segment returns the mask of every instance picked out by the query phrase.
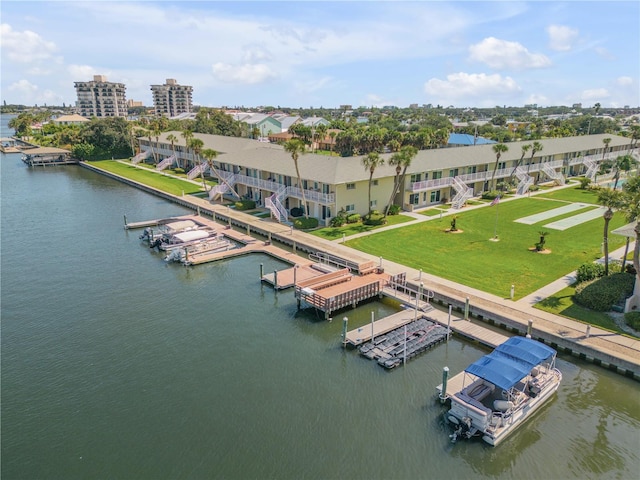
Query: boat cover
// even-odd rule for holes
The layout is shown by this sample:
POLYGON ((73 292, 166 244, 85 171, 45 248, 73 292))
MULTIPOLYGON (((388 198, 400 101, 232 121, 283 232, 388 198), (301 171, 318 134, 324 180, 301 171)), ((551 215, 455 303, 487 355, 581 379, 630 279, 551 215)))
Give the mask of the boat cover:
POLYGON ((465 371, 483 379, 505 390, 509 389, 530 373, 533 368, 556 354, 555 350, 537 341, 523 337, 512 337, 499 346, 491 353, 481 358, 469 366, 465 371))

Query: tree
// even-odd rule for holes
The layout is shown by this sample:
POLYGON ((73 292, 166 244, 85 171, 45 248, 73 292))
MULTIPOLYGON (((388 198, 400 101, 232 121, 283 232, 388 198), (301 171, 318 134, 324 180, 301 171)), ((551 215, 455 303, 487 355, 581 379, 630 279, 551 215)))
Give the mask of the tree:
POLYGON ((636 293, 638 290, 638 285, 640 285, 640 176, 634 176, 627 181, 623 187, 624 197, 624 202, 623 209, 628 219, 636 222, 634 230, 636 237, 633 258, 633 264, 636 271, 636 293))
POLYGON ((238 198, 240 198, 240 196, 237 192, 218 171, 214 165, 213 160, 218 157, 218 152, 213 149, 204 149, 201 153, 206 160, 210 170, 213 172, 216 177, 226 185, 232 193, 234 195, 238 198))
POLYGON ((533 160, 536 153, 542 151, 543 147, 541 143, 537 141, 534 141, 531 147, 531 151, 532 151, 530 159, 527 168, 527 174, 529 173, 531 164, 533 163, 533 160))
MULTIPOLYGON (((197 138, 192 138, 189 143, 189 146, 193 151, 196 165, 200 165, 201 163, 199 156, 205 143, 201 139, 197 138)), ((207 191, 207 188, 204 177, 204 168, 201 167, 200 172, 201 178, 205 191, 207 191)))
POLYGON ((185 140, 185 162, 183 166, 183 168, 187 169, 187 159, 186 154, 188 153, 189 145, 192 138, 193 140, 193 133, 190 129, 186 129, 182 131, 181 135, 185 140))
POLYGON ((414 146, 406 145, 401 148, 399 153, 393 155, 390 160, 390 164, 396 166, 396 177, 394 181, 394 189, 390 198, 389 204, 387 206, 385 212, 385 216, 387 216, 390 208, 394 201, 400 188, 404 183, 406 172, 412 162, 413 158, 417 155, 418 151, 414 146), (398 177, 401 167, 402 169, 402 173, 399 179, 398 177))
POLYGON ((368 198, 368 213, 371 213, 371 189, 373 181, 372 179, 375 171, 377 167, 384 164, 384 159, 376 152, 371 152, 363 158, 362 162, 365 168, 365 169, 369 171, 368 198))
POLYGON ((176 163, 179 165, 179 161, 178 163, 177 158, 175 155, 175 143, 178 139, 175 135, 171 134, 170 133, 167 137, 167 139, 171 144, 172 153, 175 158, 176 163))
POLYGON ((305 143, 301 140, 297 138, 293 138, 284 144, 284 150, 289 153, 290 153, 295 167, 298 182, 298 186, 301 192, 303 204, 303 209, 305 218, 308 218, 307 206, 306 201, 305 191, 303 187, 300 173, 299 168, 298 160, 300 155, 306 153, 305 143))
POLYGON ((493 150, 496 155, 496 159, 490 183, 492 190, 495 190, 496 188, 494 181, 497 169, 502 153, 507 152, 508 150, 508 146, 502 143, 497 144, 493 145, 493 150))
POLYGON ((614 162, 613 166, 614 170, 614 184, 613 189, 616 190, 617 186, 620 176, 621 171, 625 171, 627 174, 635 164, 636 162, 631 155, 625 155, 621 156, 618 156, 614 162))
POLYGON ((152 133, 155 139, 156 152, 154 156, 155 158, 155 162, 158 163, 159 159, 159 136, 161 135, 162 131, 158 122, 154 122, 151 127, 152 129, 152 133))
POLYGON ((72 155, 80 160, 85 160, 89 159, 93 155, 95 148, 92 144, 82 142, 75 144, 72 148, 72 155))
POLYGON ((606 188, 608 189, 601 189, 598 194, 598 203, 608 209, 603 214, 604 222, 603 245, 603 250, 605 262, 605 276, 609 274, 609 259, 608 234, 609 224, 614 214, 614 210, 621 209, 624 205, 624 197, 622 192, 606 188))
POLYGON ((521 146, 521 156, 517 163, 516 164, 510 176, 511 179, 515 174, 517 169, 521 164, 523 160, 526 153, 532 148, 532 144, 526 144, 521 146))

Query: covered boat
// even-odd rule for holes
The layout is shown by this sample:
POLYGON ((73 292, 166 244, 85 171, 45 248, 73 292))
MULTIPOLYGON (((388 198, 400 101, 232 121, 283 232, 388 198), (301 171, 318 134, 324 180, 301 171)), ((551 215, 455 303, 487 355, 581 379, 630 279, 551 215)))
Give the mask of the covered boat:
POLYGON ((500 345, 491 353, 481 358, 465 369, 464 375, 463 388, 450 397, 451 407, 446 417, 454 429, 451 439, 455 442, 459 437, 468 438, 478 435, 489 444, 496 446, 533 414, 541 406, 547 401, 558 388, 562 378, 561 372, 555 367, 556 351, 543 343, 525 337, 512 337, 500 345))
POLYGON ((168 235, 173 235, 181 232, 199 229, 201 227, 195 221, 186 219, 188 220, 182 220, 170 222, 156 227, 157 228, 149 227, 145 228, 139 238, 144 241, 152 243, 158 239, 168 235))
POLYGON ((191 230, 178 233, 171 235, 166 235, 150 244, 150 247, 157 247, 161 250, 169 250, 177 248, 182 248, 202 240, 210 238, 215 238, 216 234, 215 230, 207 229, 200 229, 196 230, 191 230))

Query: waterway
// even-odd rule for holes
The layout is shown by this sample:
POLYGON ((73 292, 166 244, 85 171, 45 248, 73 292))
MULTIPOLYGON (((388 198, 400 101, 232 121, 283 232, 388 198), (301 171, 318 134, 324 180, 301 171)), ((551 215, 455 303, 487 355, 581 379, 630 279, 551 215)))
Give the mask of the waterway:
MULTIPOLYGON (((28 169, 15 154, 0 158, 1 199, 2 429, 1 462, 3 479, 149 478, 302 479, 412 479, 525 478, 633 479, 640 469, 640 407, 638 382, 563 355, 558 362, 565 378, 554 400, 497 449, 479 442, 451 444, 442 421, 444 410, 434 399, 444 365, 456 373, 487 352, 479 346, 454 338, 391 372, 341 347, 342 316, 348 316, 351 327, 367 324, 372 310, 377 317, 397 310, 397 304, 376 302, 342 312, 331 324, 310 311, 298 311, 292 291, 276 292, 258 280, 260 262, 267 272, 286 266, 268 257, 256 255, 189 268, 164 263, 161 256, 139 242, 137 231, 123 230, 123 214, 133 221, 187 213, 182 208, 76 166, 28 169)), ((2 136, 8 135, 4 116, 2 136)))

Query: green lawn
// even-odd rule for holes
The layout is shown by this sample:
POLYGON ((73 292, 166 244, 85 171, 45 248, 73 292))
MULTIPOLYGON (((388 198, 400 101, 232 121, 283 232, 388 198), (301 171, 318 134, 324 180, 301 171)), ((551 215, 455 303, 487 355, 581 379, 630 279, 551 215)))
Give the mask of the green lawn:
POLYGON ((394 225, 412 221, 414 218, 400 214, 398 215, 389 215, 387 218, 387 225, 375 226, 365 225, 361 223, 347 224, 341 227, 326 227, 307 232, 313 235, 330 240, 341 239, 343 235, 348 236, 364 232, 368 232, 386 226, 394 225))
POLYGON ((86 162, 93 166, 138 182, 171 194, 180 196, 184 191, 184 194, 196 194, 201 192, 203 188, 193 183, 160 174, 152 170, 143 169, 117 161, 105 160, 101 161, 86 162))
POLYGON ((536 195, 536 198, 547 198, 551 199, 569 201, 569 202, 597 204, 597 193, 592 190, 582 189, 578 186, 574 187, 569 187, 542 194, 536 195))
POLYGON ((535 308, 555 314, 567 317, 586 323, 595 325, 618 333, 627 334, 617 326, 614 321, 608 314, 591 310, 574 303, 572 298, 575 293, 575 287, 571 286, 560 291, 535 305, 535 308))
MULTIPOLYGON (((539 239, 538 232, 543 229, 543 225, 557 219, 545 221, 535 225, 526 225, 512 222, 516 219, 562 206, 564 202, 544 200, 533 198, 524 198, 513 201, 502 202, 496 207, 489 207, 458 213, 457 227, 464 233, 446 233, 452 219, 446 217, 346 241, 346 245, 389 260, 504 297, 509 296, 511 284, 515 286, 515 297, 520 298, 576 269, 583 263, 593 261, 601 256, 601 249, 603 220, 599 218, 563 231, 545 229, 550 232, 547 238, 547 248, 551 250, 551 254, 539 254, 529 250, 539 239), (496 223, 496 217, 499 242, 491 241, 496 223)), ((611 251, 624 244, 624 237, 611 235, 609 239, 611 251)), ((611 230, 625 224, 624 218, 617 213, 609 225, 611 230)))

